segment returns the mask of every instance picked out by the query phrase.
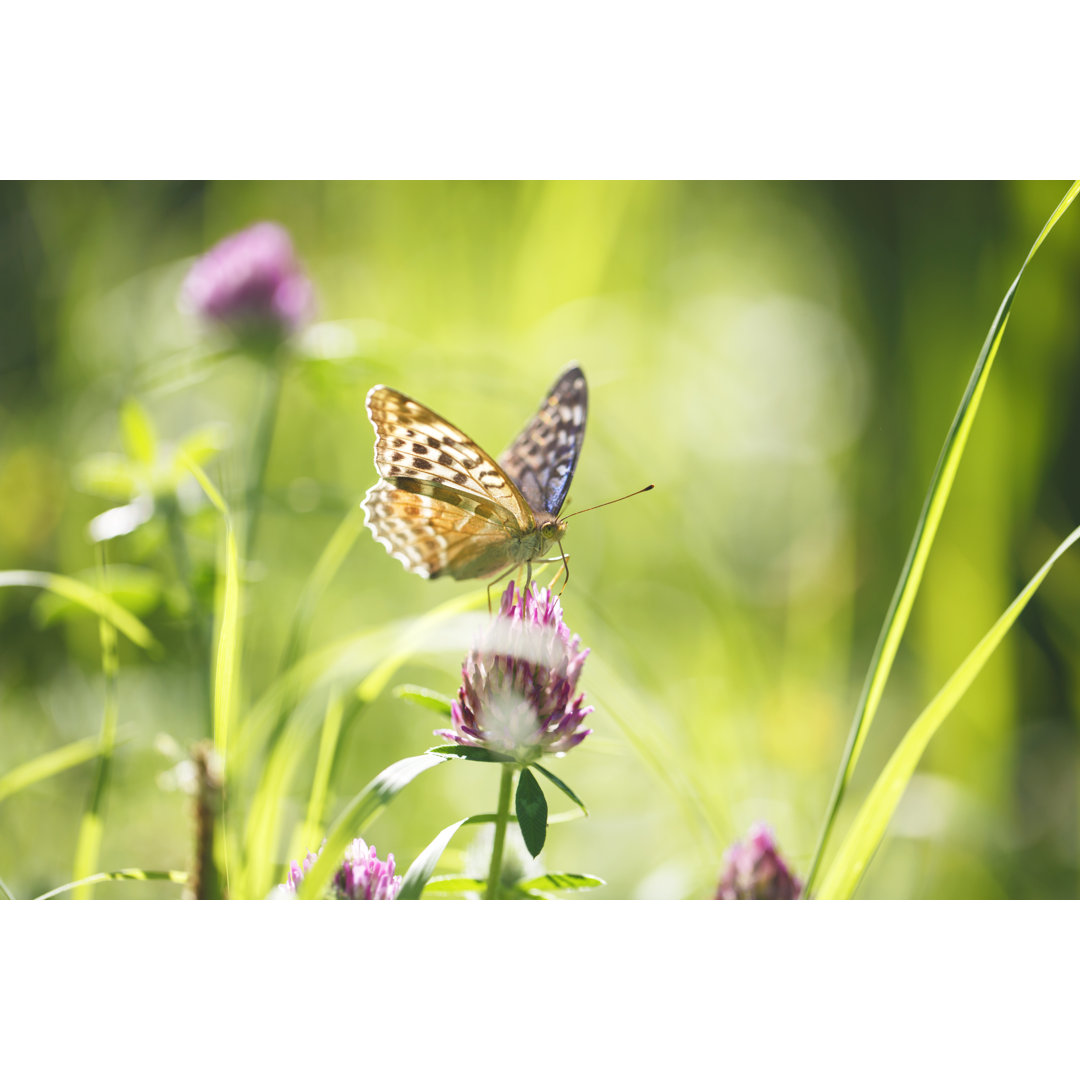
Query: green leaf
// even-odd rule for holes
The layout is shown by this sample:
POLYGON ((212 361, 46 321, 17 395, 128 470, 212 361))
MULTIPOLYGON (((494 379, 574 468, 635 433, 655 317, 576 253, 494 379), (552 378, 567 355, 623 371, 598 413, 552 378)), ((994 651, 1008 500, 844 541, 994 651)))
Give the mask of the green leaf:
POLYGON ((424 887, 424 892, 435 894, 483 893, 486 888, 486 880, 466 877, 443 877, 431 879, 424 887))
POLYGON ((608 883, 601 878, 586 875, 571 873, 550 873, 528 880, 517 883, 517 887, 522 890, 559 891, 589 889, 604 886, 608 883))
POLYGON ((427 770, 443 763, 448 759, 441 756, 426 754, 399 760, 382 771, 359 793, 349 803, 332 825, 321 856, 316 861, 302 883, 297 896, 302 899, 312 899, 321 895, 340 864, 346 845, 364 830, 395 796, 413 780, 427 770))
POLYGON ((182 438, 177 448, 176 460, 183 467, 184 460, 191 460, 200 466, 204 465, 229 444, 229 430, 227 425, 220 423, 214 423, 195 429, 182 438))
POLYGON ((0 587, 16 586, 37 587, 51 591, 89 609, 107 621, 137 645, 147 650, 158 649, 158 643, 144 624, 133 615, 117 604, 100 590, 76 579, 52 573, 37 571, 16 570, 0 572, 0 587))
POLYGON ((588 810, 583 801, 561 780, 548 770, 538 764, 534 764, 533 767, 543 775, 569 798, 580 807, 586 816, 588 816, 588 810))
POLYGON ((87 457, 75 466, 73 478, 76 488, 109 499, 130 500, 138 490, 145 472, 122 455, 113 453, 103 453, 87 457))
POLYGON ((546 799, 538 783, 529 768, 525 768, 521 772, 517 787, 515 807, 519 826, 525 845, 531 856, 537 857, 543 849, 546 837, 548 809, 546 799))
POLYGON ((942 689, 913 724, 883 770, 857 816, 827 873, 817 897, 824 899, 846 899, 853 895, 869 862, 880 843, 889 822, 928 743, 987 662, 1060 556, 1080 538, 1080 528, 1076 528, 1060 545, 953 674, 942 689))
MULTIPOLYGON (((419 900, 436 867, 446 847, 459 828, 470 820, 466 818, 458 821, 443 829, 413 862, 404 876, 397 900, 419 900)), ((481 882, 478 888, 483 889, 485 883, 481 882)))
POLYGON ((452 699, 430 689, 410 684, 406 684, 395 688, 394 693, 399 698, 421 706, 445 716, 451 716, 452 699))
POLYGON ((455 745, 447 745, 430 748, 425 753, 448 757, 459 758, 465 760, 477 762, 486 762, 507 763, 515 760, 509 756, 500 754, 483 747, 455 745))
POLYGON ((1007 323, 1011 307, 1023 273, 1049 233, 1080 192, 1080 181, 1075 181, 1046 223, 1005 295, 989 330, 941 450, 904 564, 878 638, 856 710, 842 765, 836 780, 807 878, 804 894, 809 897, 826 849, 836 813, 877 711, 916 597, 939 525, 1007 323))
POLYGON ((63 893, 94 884, 107 881, 130 880, 146 881, 165 880, 180 884, 186 883, 189 875, 183 871, 150 871, 135 868, 96 873, 80 880, 67 883, 38 896, 35 900, 47 900, 63 893))
POLYGON ((121 425, 125 450, 131 459, 145 466, 150 466, 154 463, 157 453, 157 439, 152 420, 144 408, 134 399, 128 399, 121 408, 121 425))

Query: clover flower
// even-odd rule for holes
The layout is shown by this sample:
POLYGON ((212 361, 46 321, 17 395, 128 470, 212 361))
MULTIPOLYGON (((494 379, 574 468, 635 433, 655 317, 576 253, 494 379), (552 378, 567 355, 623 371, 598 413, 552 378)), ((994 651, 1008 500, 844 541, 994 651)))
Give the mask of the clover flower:
POLYGON ((463 681, 451 711, 453 729, 436 731, 437 735, 464 746, 483 747, 524 762, 534 761, 545 753, 562 753, 579 744, 591 731, 580 726, 593 707, 583 705, 584 694, 575 696, 577 681, 589 650, 582 648, 578 635, 572 635, 563 620, 560 602, 548 589, 533 587, 522 594, 512 581, 502 596, 499 613, 464 660, 462 671, 463 681))
POLYGON ((301 864, 293 859, 290 865, 290 869, 285 883, 277 887, 280 894, 296 894, 300 885, 321 853, 322 846, 317 854, 309 852, 301 864))
POLYGON ((394 900, 401 887, 402 877, 394 875, 395 864, 394 857, 391 853, 385 862, 377 858, 375 846, 367 847, 362 839, 356 838, 346 848, 343 863, 334 876, 331 888, 332 893, 337 899, 358 900, 394 900))
POLYGON ((751 829, 746 841, 737 842, 729 848, 724 857, 724 865, 716 895, 719 900, 797 900, 802 892, 802 884, 785 863, 775 846, 772 831, 767 825, 757 824, 751 829))
POLYGON ((314 286, 298 264, 289 233, 277 223, 261 222, 225 238, 195 262, 183 284, 182 297, 185 304, 207 322, 224 328, 239 338, 258 343, 276 344, 301 327, 311 314, 314 304, 314 286))
MULTIPOLYGON (((368 847, 361 838, 355 838, 345 850, 343 860, 331 882, 329 894, 333 899, 352 900, 394 900, 401 888, 402 877, 394 874, 395 862, 391 853, 385 861, 378 859, 375 846, 368 847)), ((292 861, 286 882, 278 887, 279 895, 295 895, 301 883, 323 850, 321 846, 319 853, 308 853, 302 864, 292 861)))

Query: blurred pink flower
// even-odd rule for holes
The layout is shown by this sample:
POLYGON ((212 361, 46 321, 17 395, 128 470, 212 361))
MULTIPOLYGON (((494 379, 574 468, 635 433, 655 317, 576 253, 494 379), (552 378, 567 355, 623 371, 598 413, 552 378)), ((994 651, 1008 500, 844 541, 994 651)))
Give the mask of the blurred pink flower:
POLYGON ((289 233, 277 223, 261 222, 225 238, 195 262, 184 281, 181 294, 184 304, 209 323, 219 325, 243 340, 276 343, 297 330, 308 320, 314 310, 314 288, 297 261, 289 233))
POLYGON ((787 866, 775 847, 772 831, 767 825, 757 824, 750 831, 746 840, 736 843, 725 852, 723 868, 715 899, 726 900, 786 900, 799 899, 803 885, 787 866))

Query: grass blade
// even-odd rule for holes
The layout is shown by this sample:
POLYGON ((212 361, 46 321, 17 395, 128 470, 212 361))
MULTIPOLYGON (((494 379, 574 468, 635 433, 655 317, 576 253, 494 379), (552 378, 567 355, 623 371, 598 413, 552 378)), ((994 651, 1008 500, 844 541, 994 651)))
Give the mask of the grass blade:
POLYGON ((211 502, 222 516, 224 527, 224 585, 217 603, 218 640, 214 668, 213 723, 215 748, 220 756, 227 773, 227 747, 229 730, 236 706, 235 693, 237 660, 240 653, 240 576, 238 547, 232 516, 226 503, 201 467, 189 457, 184 457, 184 463, 194 476, 211 502))
POLYGON ((94 735, 68 744, 43 754, 10 770, 0 778, 0 802, 26 788, 97 757, 101 748, 100 735, 94 735))
MULTIPOLYGON (((75 899, 91 899, 94 883, 86 880, 98 858, 103 830, 103 818, 105 799, 111 774, 112 758, 116 740, 118 709, 117 693, 119 668, 116 627, 104 617, 99 617, 99 630, 104 680, 104 703, 101 730, 98 740, 98 764, 89 804, 81 820, 76 846, 73 877, 84 881, 75 890, 75 899)), ((101 543, 96 546, 101 590, 103 594, 107 588, 107 571, 105 545, 101 543)))
POLYGON ((95 873, 83 879, 67 883, 38 896, 35 900, 47 900, 63 893, 106 881, 129 880, 149 881, 166 880, 179 884, 186 884, 188 876, 185 871, 151 871, 139 869, 124 869, 115 871, 95 873))
POLYGON ((991 325, 941 450, 904 564, 873 654, 857 707, 841 767, 832 794, 807 878, 804 895, 809 897, 824 855, 839 806, 874 718, 892 668, 959 465, 1006 326, 1013 301, 1024 271, 1052 229, 1080 192, 1080 180, 1071 186, 1041 231, 1006 294, 991 325))
POLYGON ((304 586, 290 625, 281 666, 283 670, 292 667, 301 653, 319 601, 333 580, 345 559, 364 530, 364 509, 358 502, 342 520, 328 542, 304 586))
POLYGON ((27 570, 0 571, 0 587, 19 586, 43 588, 92 611, 102 619, 106 620, 133 643, 146 650, 155 651, 159 649, 158 643, 145 625, 136 617, 105 594, 85 583, 73 578, 48 572, 27 570))
POLYGON ((301 843, 305 850, 315 848, 323 836, 323 819, 332 766, 336 752, 344 715, 344 698, 339 692, 330 697, 324 717, 312 787, 304 822, 301 843))
POLYGON ((573 873, 551 873, 518 883, 517 888, 526 891, 561 891, 597 888, 607 884, 604 880, 593 876, 573 873))
MULTIPOLYGON (((432 840, 411 865, 402 880, 402 885, 397 897, 398 900, 419 900, 435 869, 447 845, 461 826, 468 823, 470 819, 466 818, 458 821, 445 828, 432 840)), ((480 890, 484 887, 480 882, 480 890)))
POLYGON ((1080 538, 1080 528, 1076 528, 1060 545, 953 674, 942 689, 913 724, 883 770, 861 809, 831 865, 819 893, 820 899, 845 899, 853 895, 869 862, 880 843, 892 815, 928 743, 982 669, 1061 555, 1080 538))

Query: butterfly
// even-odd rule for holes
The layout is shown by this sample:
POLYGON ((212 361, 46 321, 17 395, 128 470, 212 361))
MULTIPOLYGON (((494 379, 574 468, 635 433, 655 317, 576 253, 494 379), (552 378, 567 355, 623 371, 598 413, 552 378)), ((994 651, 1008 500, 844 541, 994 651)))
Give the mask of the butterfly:
POLYGON ((369 390, 365 406, 375 430, 375 466, 381 478, 367 493, 364 501, 365 523, 376 540, 408 570, 429 579, 447 575, 459 580, 490 576, 526 564, 530 580, 533 566, 563 534, 567 523, 559 518, 581 451, 587 411, 587 387, 584 373, 575 364, 562 372, 544 397, 536 413, 496 462, 462 431, 424 405, 382 384, 369 390))

